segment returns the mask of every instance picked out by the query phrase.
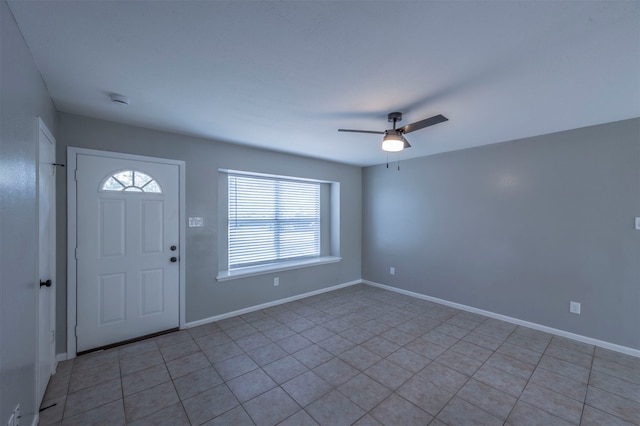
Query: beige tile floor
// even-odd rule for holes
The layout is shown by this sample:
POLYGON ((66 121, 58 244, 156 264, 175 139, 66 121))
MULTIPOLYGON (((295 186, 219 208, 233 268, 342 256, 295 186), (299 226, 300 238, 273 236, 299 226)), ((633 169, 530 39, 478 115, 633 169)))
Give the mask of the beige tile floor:
POLYGON ((61 362, 48 387, 43 407, 57 404, 41 412, 41 425, 301 425, 555 425, 640 425, 640 359, 626 355, 366 285, 357 285, 198 327, 61 362))

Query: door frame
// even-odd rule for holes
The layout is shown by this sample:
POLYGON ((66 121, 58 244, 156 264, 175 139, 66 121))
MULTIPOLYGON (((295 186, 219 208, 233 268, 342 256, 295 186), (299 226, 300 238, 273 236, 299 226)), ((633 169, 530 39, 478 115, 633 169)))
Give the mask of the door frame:
MULTIPOLYGON (((36 267, 36 355, 36 368, 35 381, 36 397, 35 406, 39 408, 44 394, 40 397, 40 390, 42 383, 40 383, 40 367, 41 363, 40 352, 40 304, 41 289, 39 285, 41 280, 40 259, 41 250, 40 229, 40 198, 41 160, 42 156, 41 143, 43 137, 50 143, 53 156, 51 166, 55 171, 56 145, 56 140, 42 119, 38 115, 37 120, 38 128, 36 170, 36 201, 37 205, 36 214, 36 227, 38 244, 36 267)), ((51 346, 50 357, 51 368, 50 375, 55 374, 57 361, 55 352, 56 343, 56 294, 57 290, 56 267, 56 209, 57 204, 55 195, 56 183, 56 174, 54 173, 52 179, 52 185, 54 194, 51 206, 50 215, 52 222, 50 245, 50 272, 53 285, 49 290, 49 325, 53 334, 50 338, 54 341, 48 346, 51 346)))
POLYGON ((179 208, 179 243, 181 248, 180 252, 179 273, 179 328, 184 329, 186 324, 185 305, 186 225, 186 204, 185 200, 186 184, 186 176, 185 169, 186 165, 184 161, 162 158, 74 147, 68 146, 67 151, 67 359, 75 358, 77 343, 76 335, 77 317, 77 261, 75 252, 77 239, 77 199, 76 172, 78 155, 89 155, 127 160, 134 160, 160 163, 178 166, 179 170, 178 198, 179 208))

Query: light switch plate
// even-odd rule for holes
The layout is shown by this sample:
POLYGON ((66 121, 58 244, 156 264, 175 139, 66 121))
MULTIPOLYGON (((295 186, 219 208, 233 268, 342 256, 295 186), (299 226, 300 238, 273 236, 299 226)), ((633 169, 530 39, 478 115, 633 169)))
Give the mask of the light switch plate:
POLYGON ((203 217, 189 217, 189 227, 203 227, 203 217))
POLYGON ((640 217, 635 217, 635 228, 636 230, 640 230, 640 217))

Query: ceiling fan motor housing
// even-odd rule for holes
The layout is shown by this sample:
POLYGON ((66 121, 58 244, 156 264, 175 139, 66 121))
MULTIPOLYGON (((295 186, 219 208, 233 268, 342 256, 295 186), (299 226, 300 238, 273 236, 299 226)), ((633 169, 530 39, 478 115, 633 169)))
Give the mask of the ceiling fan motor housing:
POLYGON ((397 122, 402 121, 402 113, 400 112, 392 112, 388 114, 388 122, 397 122))

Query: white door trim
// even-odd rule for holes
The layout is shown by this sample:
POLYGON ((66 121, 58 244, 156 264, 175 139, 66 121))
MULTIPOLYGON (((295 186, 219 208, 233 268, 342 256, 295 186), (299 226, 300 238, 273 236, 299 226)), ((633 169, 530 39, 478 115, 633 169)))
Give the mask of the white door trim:
MULTIPOLYGON (((36 215, 36 226, 38 242, 35 283, 36 289, 36 337, 36 368, 35 381, 36 397, 35 406, 39 408, 42 401, 41 398, 45 395, 40 395, 41 383, 41 374, 40 370, 41 362, 40 356, 41 352, 40 343, 40 302, 41 290, 39 284, 41 280, 40 259, 41 244, 40 233, 40 201, 41 157, 42 153, 41 142, 42 134, 48 140, 51 145, 53 157, 52 159, 55 164, 56 144, 56 140, 46 125, 42 118, 37 116, 38 132, 36 170, 36 200, 37 204, 36 215)), ((50 254, 53 258, 49 267, 50 271, 50 278, 55 285, 49 290, 49 323, 55 334, 56 327, 56 293, 57 289, 55 252, 56 244, 56 198, 54 195, 50 213, 52 220, 50 254)), ((51 354, 51 376, 55 373, 57 361, 55 354, 55 341, 54 339, 51 354)), ((56 179, 54 173, 52 183, 55 195, 55 189, 56 179)), ((56 338, 54 333, 50 338, 56 338)))
POLYGON ((179 325, 181 329, 185 328, 185 293, 186 237, 185 232, 186 208, 185 195, 186 187, 185 161, 97 150, 74 147, 67 147, 67 154, 67 359, 75 358, 76 352, 77 298, 77 262, 75 253, 77 238, 77 190, 75 178, 77 163, 77 155, 89 155, 131 160, 159 162, 178 166, 179 170, 179 228, 180 236, 179 246, 182 248, 180 252, 179 273, 179 325))

